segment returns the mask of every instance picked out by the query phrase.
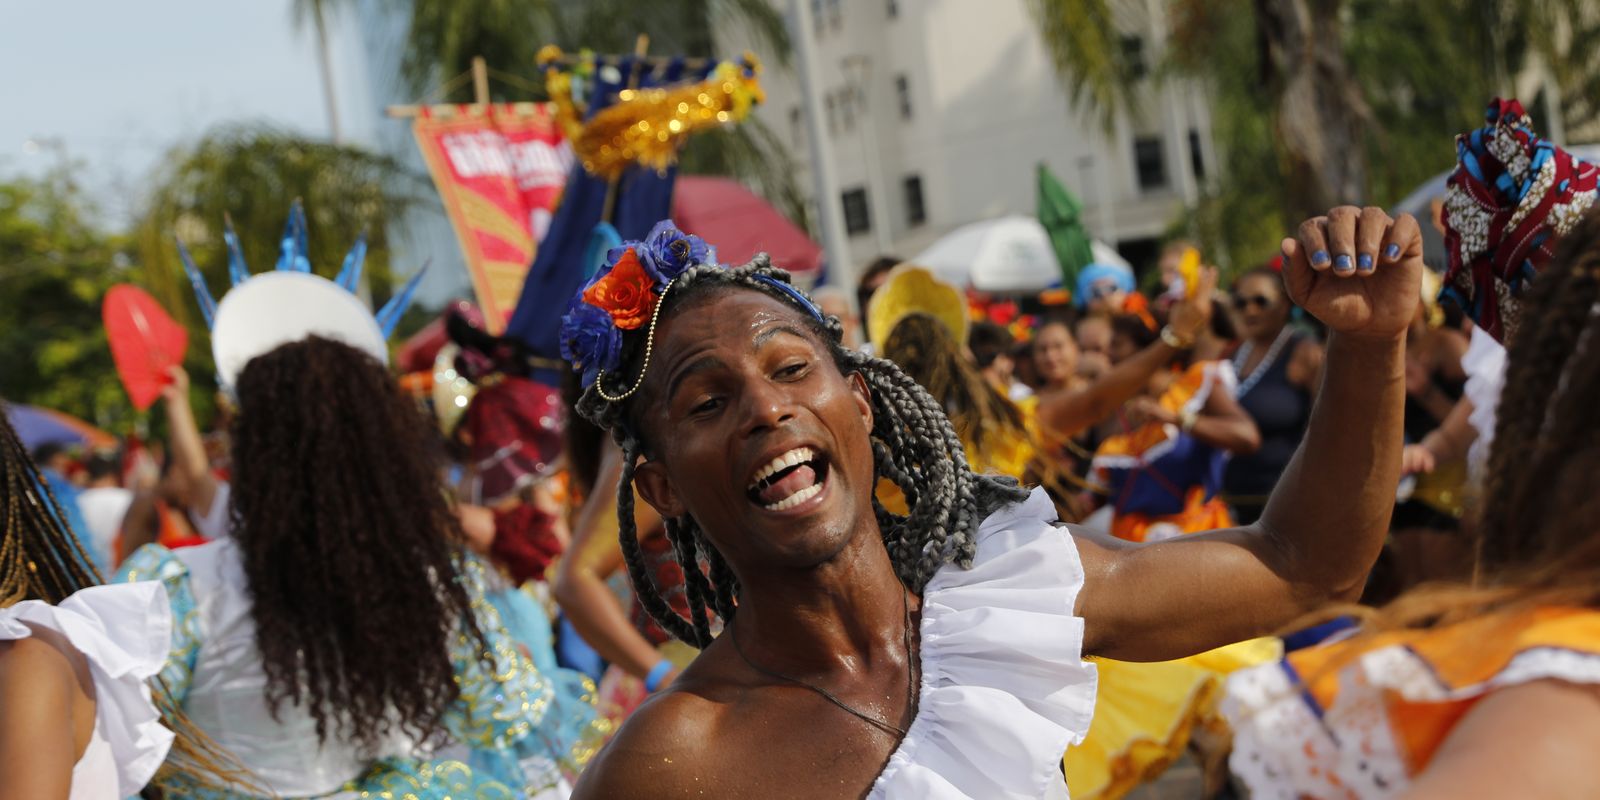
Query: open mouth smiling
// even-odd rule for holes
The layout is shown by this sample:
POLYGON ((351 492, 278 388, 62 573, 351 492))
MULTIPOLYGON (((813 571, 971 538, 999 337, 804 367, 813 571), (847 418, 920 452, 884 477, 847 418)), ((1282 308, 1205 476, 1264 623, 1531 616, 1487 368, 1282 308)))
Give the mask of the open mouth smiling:
POLYGON ((795 508, 818 496, 824 490, 830 467, 825 456, 811 446, 800 446, 779 454, 757 470, 746 490, 747 498, 768 512, 780 512, 795 508))

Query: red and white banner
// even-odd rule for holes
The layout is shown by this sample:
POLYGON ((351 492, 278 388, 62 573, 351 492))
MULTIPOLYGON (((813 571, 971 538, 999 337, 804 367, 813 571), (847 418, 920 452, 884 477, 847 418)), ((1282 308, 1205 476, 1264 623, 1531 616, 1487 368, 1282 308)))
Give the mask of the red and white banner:
POLYGON ((491 332, 500 334, 513 311, 538 244, 547 229, 574 157, 545 105, 499 104, 486 107, 459 106, 455 116, 420 115, 413 124, 414 134, 461 245, 479 305, 491 332))

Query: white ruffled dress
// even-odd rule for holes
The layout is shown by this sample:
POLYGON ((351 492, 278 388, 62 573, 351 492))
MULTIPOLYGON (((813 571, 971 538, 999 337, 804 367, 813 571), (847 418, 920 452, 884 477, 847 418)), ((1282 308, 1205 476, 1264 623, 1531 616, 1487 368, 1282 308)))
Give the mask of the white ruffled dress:
POLYGON ((992 514, 979 526, 975 560, 970 570, 947 565, 924 587, 921 626, 919 708, 907 734, 872 787, 869 798, 914 798, 921 800, 1069 798, 1060 760, 1068 746, 1082 741, 1090 725, 1096 694, 1096 668, 1082 659, 1084 623, 1074 612, 1084 574, 1071 533, 1055 524, 1058 514, 1044 490, 1035 489, 1027 500, 992 514))
POLYGON ((147 681, 165 665, 171 633, 170 607, 163 587, 156 583, 87 587, 55 606, 39 601, 24 601, 0 610, 0 641, 28 639, 38 627, 61 633, 87 660, 95 690, 96 718, 91 740, 74 768, 70 800, 116 800, 136 795, 149 781, 166 758, 175 735, 162 724, 147 681))

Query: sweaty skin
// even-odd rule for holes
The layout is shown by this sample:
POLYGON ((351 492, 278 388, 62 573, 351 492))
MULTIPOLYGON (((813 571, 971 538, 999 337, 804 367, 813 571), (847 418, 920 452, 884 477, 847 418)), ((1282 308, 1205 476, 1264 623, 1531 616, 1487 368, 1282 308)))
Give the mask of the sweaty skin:
MULTIPOLYGON (((734 289, 703 294, 662 320, 643 394, 636 400, 646 459, 635 475, 640 494, 666 518, 691 513, 737 574, 742 588, 737 618, 671 686, 641 707, 580 779, 574 797, 858 797, 866 792, 898 744, 897 736, 865 723, 808 689, 764 675, 745 664, 733 648, 734 637, 756 665, 825 688, 851 707, 905 729, 916 712, 906 693, 917 663, 904 647, 906 602, 914 632, 920 603, 898 583, 872 512, 871 406, 863 377, 839 373, 824 344, 805 328, 800 312, 762 292, 734 289), (822 492, 794 508, 770 512, 748 494, 753 476, 775 456, 798 446, 811 447, 826 466, 822 492)), ((1323 383, 1307 436, 1258 524, 1152 544, 1131 544, 1072 530, 1086 572, 1076 611, 1086 620, 1084 653, 1126 660, 1168 660, 1265 633, 1334 598, 1354 598, 1382 543, 1399 474, 1404 376, 1403 336, 1418 290, 1422 248, 1414 219, 1391 220, 1379 209, 1340 208, 1303 224, 1297 240, 1285 240, 1289 293, 1333 331, 1323 383), (1374 271, 1337 275, 1325 255, 1373 255, 1374 271)))

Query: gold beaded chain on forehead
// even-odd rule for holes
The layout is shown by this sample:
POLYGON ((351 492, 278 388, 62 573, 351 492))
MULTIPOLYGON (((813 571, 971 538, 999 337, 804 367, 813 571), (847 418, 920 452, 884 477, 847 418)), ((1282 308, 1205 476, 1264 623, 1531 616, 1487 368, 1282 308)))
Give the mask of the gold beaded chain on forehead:
POLYGON ((647 330, 646 347, 638 377, 634 385, 623 394, 612 396, 604 390, 604 379, 607 374, 603 369, 598 372, 595 382, 595 389, 602 399, 614 403, 620 402, 636 393, 642 387, 650 362, 653 350, 654 333, 666 296, 678 279, 674 278, 662 287, 647 330))

